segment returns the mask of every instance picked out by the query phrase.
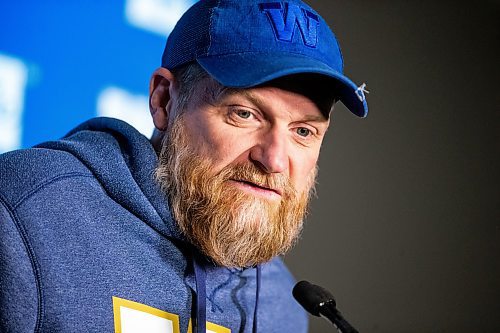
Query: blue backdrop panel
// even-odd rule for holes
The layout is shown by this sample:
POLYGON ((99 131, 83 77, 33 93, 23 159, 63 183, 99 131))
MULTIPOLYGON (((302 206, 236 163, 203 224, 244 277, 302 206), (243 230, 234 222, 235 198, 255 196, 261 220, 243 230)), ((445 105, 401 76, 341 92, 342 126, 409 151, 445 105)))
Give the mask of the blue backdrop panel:
POLYGON ((85 119, 99 115, 107 115, 133 114, 135 110, 143 115, 134 119, 140 124, 142 117, 147 117, 147 99, 149 78, 153 70, 159 66, 165 40, 171 26, 182 12, 195 1, 124 0, 120 1, 53 1, 4 1, 0 3, 0 135, 4 141, 11 137, 10 143, 0 146, 0 151, 30 146, 43 141, 57 138, 85 119))

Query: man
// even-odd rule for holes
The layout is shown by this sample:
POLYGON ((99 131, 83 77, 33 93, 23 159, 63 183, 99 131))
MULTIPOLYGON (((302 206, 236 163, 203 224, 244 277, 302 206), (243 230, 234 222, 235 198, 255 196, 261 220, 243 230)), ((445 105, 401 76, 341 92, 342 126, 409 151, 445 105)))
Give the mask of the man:
POLYGON ((278 256, 286 252, 297 239, 315 180, 318 155, 334 102, 341 100, 354 114, 364 117, 368 111, 363 91, 342 74, 342 58, 335 38, 323 19, 302 1, 206 0, 196 4, 182 17, 168 39, 160 68, 153 73, 150 85, 150 109, 156 130, 150 141, 122 121, 104 118, 93 119, 77 127, 60 140, 41 144, 34 148, 4 154, 0 159, 1 303, 0 332, 258 332, 302 332, 307 330, 307 317, 290 295, 294 280, 278 256))

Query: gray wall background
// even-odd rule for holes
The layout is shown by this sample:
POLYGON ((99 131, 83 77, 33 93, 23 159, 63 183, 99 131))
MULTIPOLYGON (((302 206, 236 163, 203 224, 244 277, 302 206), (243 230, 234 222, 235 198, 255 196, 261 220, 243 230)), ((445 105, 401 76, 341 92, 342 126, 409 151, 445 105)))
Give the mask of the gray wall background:
MULTIPOLYGON (((368 84, 370 113, 367 119, 356 119, 342 105, 333 113, 333 124, 322 150, 317 198, 314 202, 300 243, 285 259, 295 276, 326 287, 335 295, 339 309, 360 332, 500 332, 500 268, 498 256, 500 252, 499 139, 499 75, 500 5, 498 1, 427 1, 309 0, 310 4, 324 16, 340 40, 345 60, 345 72, 357 82, 368 84)), ((333 328, 323 319, 311 317, 311 332, 334 332, 333 328)))

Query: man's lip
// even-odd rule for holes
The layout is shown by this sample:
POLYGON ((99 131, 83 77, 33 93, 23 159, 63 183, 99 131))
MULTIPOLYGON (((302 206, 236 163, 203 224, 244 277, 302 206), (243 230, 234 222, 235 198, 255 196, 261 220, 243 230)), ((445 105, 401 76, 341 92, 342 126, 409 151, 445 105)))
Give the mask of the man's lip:
POLYGON ((279 195, 282 196, 282 192, 278 189, 271 188, 258 184, 254 183, 250 181, 238 179, 230 179, 233 181, 247 184, 261 189, 270 191, 274 192, 279 195))

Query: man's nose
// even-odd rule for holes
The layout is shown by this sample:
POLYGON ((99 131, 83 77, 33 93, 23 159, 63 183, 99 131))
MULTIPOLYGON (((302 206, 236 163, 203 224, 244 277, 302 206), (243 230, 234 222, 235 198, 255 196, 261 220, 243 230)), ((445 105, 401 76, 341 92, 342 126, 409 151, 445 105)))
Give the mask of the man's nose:
POLYGON ((283 173, 289 166, 289 159, 288 144, 286 138, 286 134, 277 129, 271 129, 250 149, 250 159, 260 168, 267 173, 283 173))

